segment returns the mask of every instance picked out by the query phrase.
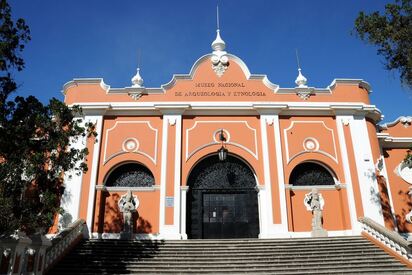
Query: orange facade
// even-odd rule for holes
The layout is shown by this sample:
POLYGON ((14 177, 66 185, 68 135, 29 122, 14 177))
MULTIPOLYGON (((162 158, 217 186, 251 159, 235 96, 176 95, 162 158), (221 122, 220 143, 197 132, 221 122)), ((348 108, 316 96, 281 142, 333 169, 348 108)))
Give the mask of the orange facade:
MULTIPOLYGON (((133 230, 136 236, 178 239, 210 236, 207 230, 225 230, 224 223, 243 226, 254 234, 255 227, 248 226, 246 221, 256 220, 257 237, 311 236, 313 212, 310 205, 305 201, 315 187, 321 193, 322 225, 330 236, 359 234, 358 218, 367 216, 391 229, 408 234, 412 228, 406 217, 412 207, 409 192, 411 172, 402 163, 406 150, 412 146, 412 128, 408 118, 389 124, 378 126, 381 116, 380 112, 369 100, 369 84, 361 80, 337 79, 328 87, 320 89, 306 86, 306 79, 297 78, 297 87, 283 88, 270 82, 264 75, 252 75, 241 59, 215 46, 213 53, 200 57, 188 75, 175 75, 170 82, 159 88, 145 88, 138 76, 132 86, 118 89, 111 88, 100 79, 75 79, 64 86, 65 100, 68 105, 81 105, 85 120, 95 123, 98 136, 96 140, 85 140, 81 146, 88 146, 90 154, 87 158, 89 172, 66 182, 67 192, 63 206, 71 219, 85 218, 92 237, 117 237, 125 227, 121 203, 129 189, 137 202, 133 220, 133 230), (226 149, 232 163, 217 160, 218 150, 226 149), (248 211, 256 206, 256 212, 248 211)), ((223 236, 231 237, 229 229, 223 236)))

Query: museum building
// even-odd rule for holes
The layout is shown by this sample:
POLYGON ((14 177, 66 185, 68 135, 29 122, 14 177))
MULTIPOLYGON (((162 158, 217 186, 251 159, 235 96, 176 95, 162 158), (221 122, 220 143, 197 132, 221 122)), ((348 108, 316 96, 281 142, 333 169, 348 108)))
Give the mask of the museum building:
POLYGON ((412 183, 412 164, 404 161, 407 150, 412 147, 412 116, 401 117, 394 122, 378 125, 383 115, 370 101, 371 86, 361 79, 336 79, 326 88, 309 87, 299 67, 296 87, 284 88, 273 83, 264 75, 252 74, 240 58, 227 52, 218 30, 210 53, 198 58, 188 74, 175 74, 169 83, 157 88, 145 87, 138 68, 130 87, 112 88, 98 78, 75 79, 65 84, 63 89, 66 104, 80 106, 83 110, 83 122, 93 122, 98 136, 78 140, 73 146, 77 148, 88 148, 89 154, 86 160, 89 170, 85 174, 66 173, 62 206, 66 212, 59 218, 59 227, 64 228, 77 219, 85 219, 92 238, 119 238, 124 230, 124 218, 122 206, 130 190, 135 208, 132 219, 133 237, 173 239, 309 237, 312 231, 312 210, 307 198, 315 188, 318 192, 322 215, 322 226, 329 236, 359 235, 362 230, 358 218, 367 217, 378 223, 407 236, 412 229, 410 222, 411 204, 409 188, 412 183))

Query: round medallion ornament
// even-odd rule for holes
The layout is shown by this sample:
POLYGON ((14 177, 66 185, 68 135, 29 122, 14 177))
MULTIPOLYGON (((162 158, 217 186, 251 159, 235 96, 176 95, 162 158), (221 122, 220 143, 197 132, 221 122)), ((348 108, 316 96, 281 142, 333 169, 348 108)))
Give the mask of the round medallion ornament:
POLYGON ((129 152, 133 152, 137 151, 139 147, 139 143, 137 139, 133 138, 127 138, 123 143, 123 150, 129 152))
POLYGON ((313 138, 306 138, 303 143, 303 146, 306 151, 315 151, 319 149, 319 144, 317 140, 313 138))
POLYGON ((398 167, 398 173, 401 178, 410 184, 412 184, 412 168, 408 165, 402 162, 398 167))

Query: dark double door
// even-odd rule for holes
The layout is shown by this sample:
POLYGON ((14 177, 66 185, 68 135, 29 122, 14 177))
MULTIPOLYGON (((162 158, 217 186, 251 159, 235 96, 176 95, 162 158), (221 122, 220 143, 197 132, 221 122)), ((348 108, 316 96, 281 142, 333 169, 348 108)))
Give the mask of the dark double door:
POLYGON ((254 210, 255 208, 251 199, 252 194, 249 192, 240 192, 238 193, 203 193, 202 200, 203 208, 202 231, 204 239, 238 238, 252 238, 257 237, 256 222, 257 224, 257 214, 254 210))
POLYGON ((192 197, 190 205, 192 211, 189 219, 190 223, 189 230, 189 237, 197 239, 216 239, 239 238, 258 238, 259 226, 257 198, 257 194, 255 190, 238 190, 234 191, 224 190, 192 190, 191 195, 192 197))
POLYGON ((253 173, 248 166, 241 159, 228 155, 226 161, 220 161, 215 154, 204 159, 197 164, 189 175, 188 181, 189 191, 187 195, 187 233, 189 238, 196 239, 251 238, 257 238, 259 233, 258 203, 256 185, 256 181, 253 173))

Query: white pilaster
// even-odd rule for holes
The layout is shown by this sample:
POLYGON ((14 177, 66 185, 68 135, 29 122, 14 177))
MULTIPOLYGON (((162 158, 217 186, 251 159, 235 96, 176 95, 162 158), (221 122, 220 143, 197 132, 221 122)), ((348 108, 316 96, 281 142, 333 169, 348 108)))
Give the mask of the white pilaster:
POLYGON ((167 115, 164 115, 163 118, 162 141, 162 148, 161 165, 161 169, 160 192, 160 200, 159 223, 159 233, 162 234, 165 230, 165 207, 166 191, 167 161, 167 157, 168 149, 167 151, 168 143, 168 137, 169 119, 167 115))
POLYGON ((382 169, 380 172, 383 177, 384 175, 384 177, 386 181, 386 186, 388 194, 390 206, 391 208, 392 218, 394 222, 395 231, 398 231, 398 222, 396 217, 393 203, 393 199, 392 194, 390 181, 388 175, 386 163, 383 153, 383 149, 381 144, 379 144, 380 148, 380 152, 383 165, 382 169))
POLYGON ((275 142, 276 158, 278 178, 278 183, 280 204, 281 216, 281 221, 280 228, 281 232, 288 232, 288 221, 286 203, 285 182, 284 178, 283 155, 281 144, 280 124, 278 115, 273 116, 273 123, 275 142))
POLYGON ((348 202, 349 211, 351 223, 351 226, 353 234, 358 234, 362 231, 360 225, 357 221, 356 207, 355 203, 351 172, 350 168, 348 155, 346 142, 344 132, 343 126, 344 124, 348 126, 351 122, 353 120, 353 116, 336 115, 337 130, 340 147, 342 162, 344 173, 344 177, 347 190, 348 202))
POLYGON ((260 202, 264 204, 259 207, 259 211, 261 211, 260 217, 261 221, 260 223, 261 229, 259 237, 265 238, 271 230, 270 228, 273 224, 273 208, 271 186, 271 180, 268 143, 267 130, 267 123, 273 121, 273 116, 269 115, 261 115, 260 119, 262 150, 262 158, 264 169, 264 187, 266 188, 260 190, 260 202))
POLYGON ((89 116, 86 116, 85 119, 88 122, 95 123, 95 130, 97 134, 97 139, 93 146, 92 166, 89 170, 91 174, 90 179, 89 193, 87 211, 87 221, 86 221, 90 236, 92 234, 94 210, 96 190, 97 177, 99 161, 100 147, 101 142, 102 138, 102 133, 103 115, 93 115, 89 116))
POLYGON ((189 189, 189 187, 187 186, 182 186, 180 190, 181 190, 181 198, 180 196, 181 201, 180 218, 181 216, 180 223, 180 232, 182 239, 187 239, 186 226, 186 209, 187 193, 189 189))
POLYGON ((379 192, 375 171, 374 162, 371 147, 369 134, 368 133, 366 121, 364 116, 354 116, 354 120, 350 122, 351 135, 357 168, 358 172, 358 176, 363 208, 365 216, 372 219, 379 224, 384 225, 384 221, 382 213, 382 209, 380 201, 379 192))
POLYGON ((182 115, 187 105, 182 105, 178 108, 176 107, 170 108, 166 106, 156 106, 163 114, 163 125, 162 148, 161 175, 160 192, 160 209, 159 232, 161 237, 165 239, 181 239, 185 237, 186 234, 182 235, 181 221, 183 216, 180 209, 181 205, 181 192, 180 188, 181 184, 181 166, 182 126, 182 115), (174 161, 175 159, 173 185, 174 183, 173 208, 173 225, 165 225, 165 212, 166 190, 166 186, 168 177, 167 172, 167 161, 168 151, 167 149, 169 137, 168 131, 169 127, 175 127, 175 151, 174 161))

